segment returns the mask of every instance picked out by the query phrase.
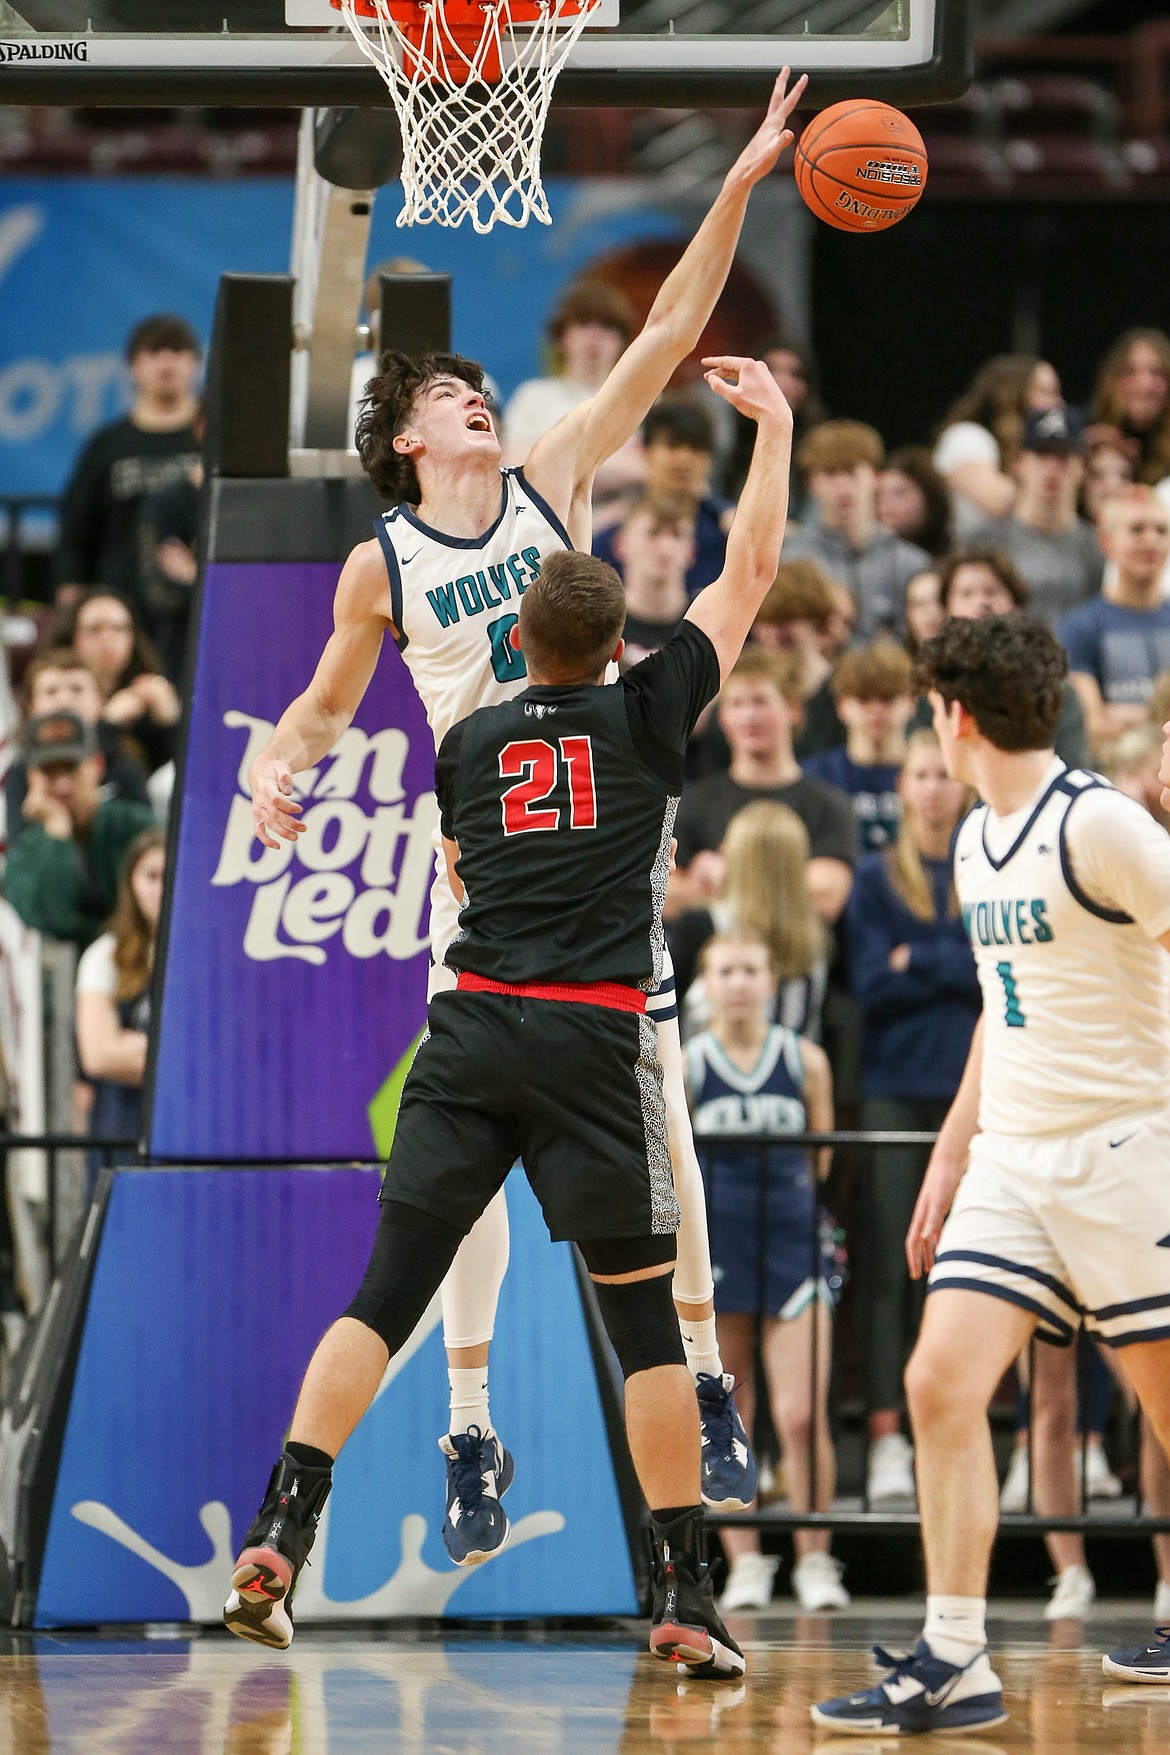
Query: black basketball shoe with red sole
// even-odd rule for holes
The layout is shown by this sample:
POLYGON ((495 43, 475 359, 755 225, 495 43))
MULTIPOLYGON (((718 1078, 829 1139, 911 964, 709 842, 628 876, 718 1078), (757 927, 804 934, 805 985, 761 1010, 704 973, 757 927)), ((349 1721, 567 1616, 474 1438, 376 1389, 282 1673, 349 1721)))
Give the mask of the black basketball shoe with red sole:
POLYGON ((649 1646, 652 1654, 665 1661, 676 1661, 682 1670, 695 1678, 735 1680, 743 1676, 747 1667, 743 1654, 725 1627, 715 1606, 713 1584, 707 1559, 706 1532, 702 1511, 698 1508, 664 1526, 655 1526, 652 1533, 654 1561, 654 1598, 649 1646))
POLYGON ((274 1467, 262 1507, 250 1527, 232 1573, 231 1591, 223 1613, 224 1625, 236 1635, 280 1650, 289 1647, 294 1634, 290 1603, 297 1578, 313 1545, 320 1515, 331 1487, 331 1470, 306 1468, 284 1454, 274 1467))

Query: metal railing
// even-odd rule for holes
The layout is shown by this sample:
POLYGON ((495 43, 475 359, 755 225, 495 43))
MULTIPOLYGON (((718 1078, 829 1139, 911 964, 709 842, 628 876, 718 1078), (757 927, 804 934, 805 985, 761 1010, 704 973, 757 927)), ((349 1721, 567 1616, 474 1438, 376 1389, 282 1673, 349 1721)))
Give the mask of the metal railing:
MULTIPOLYGON (((828 1418, 835 1437, 848 1429, 861 1439, 861 1491, 842 1492, 840 1481, 832 1505, 818 1512, 773 1501, 747 1512, 719 1516, 717 1523, 775 1531, 805 1528, 855 1533, 917 1535, 921 1524, 917 1507, 908 1502, 904 1509, 870 1508, 865 1473, 869 1408, 862 1384, 850 1397, 841 1393, 841 1366, 857 1371, 860 1310, 854 1298, 844 1304, 854 1323, 853 1332, 841 1332, 839 1316, 834 1318, 828 1418)), ((851 1155, 847 1167, 834 1160, 834 1172, 848 1168, 858 1176, 880 1175, 880 1154, 894 1147, 922 1147, 923 1165, 936 1136, 933 1132, 836 1130, 778 1136, 696 1136, 696 1147, 704 1173, 709 1226, 719 1206, 719 1181, 715 1155, 740 1154, 754 1157, 758 1199, 755 1235, 757 1324, 771 1315, 766 1302, 766 1254, 768 1242, 768 1156, 778 1149, 828 1147, 851 1155)), ((1135 1490, 1092 1511, 1087 1490, 1089 1428, 1081 1431, 1079 1480, 1082 1511, 1066 1514, 1042 1513, 1035 1508, 1032 1468, 1037 1397, 1033 1392, 1029 1402, 1030 1460, 1026 1511, 1000 1514, 1000 1536, 1033 1538, 1051 1532, 1142 1539, 1170 1532, 1170 1516, 1148 1513, 1141 1492, 1141 1418, 1123 1402, 1114 1418, 1133 1427, 1128 1452, 1135 1490)), ((819 1482, 818 1411, 819 1323, 810 1323, 809 1479, 819 1482)), ((818 1289, 823 1277, 823 1238, 815 1216, 820 1204, 814 1177, 809 1199, 812 1207, 809 1278, 818 1289)), ((1015 1410, 992 1398, 992 1429, 1008 1420, 1015 1431, 1015 1410)), ((1087 1367, 1083 1351, 1078 1357, 1078 1404, 1085 1408, 1087 1367)), ((768 1400, 768 1389, 757 1350, 757 1408, 768 1400)), ((862 1232, 846 1225, 851 1247, 861 1256, 866 1245, 862 1232)), ((1029 1348, 1029 1383, 1036 1383, 1033 1361, 1038 1343, 1034 1337, 1029 1348)))
MULTIPOLYGON (((894 1147, 931 1147, 936 1136, 932 1132, 838 1130, 777 1137, 741 1136, 733 1140, 699 1136, 695 1142, 704 1171, 709 1216, 714 1215, 719 1197, 718 1172, 713 1173, 712 1156, 732 1150, 754 1155, 759 1195, 756 1272, 758 1316, 765 1314, 765 1252, 768 1238, 767 1155, 779 1147, 820 1148, 856 1154, 850 1167, 861 1175, 879 1174, 879 1154, 894 1147)), ((47 1243, 55 1270, 59 1268, 72 1241, 73 1224, 63 1227, 60 1189, 80 1153, 96 1166, 132 1160, 128 1167, 150 1167, 147 1160, 139 1160, 136 1140, 102 1140, 67 1132, 31 1135, 0 1132, 0 1156, 22 1149, 42 1150, 49 1158, 46 1218, 47 1243)), ((840 1492, 828 1509, 802 1511, 774 1501, 752 1512, 719 1515, 718 1523, 776 1532, 798 1528, 917 1537, 921 1521, 916 1507, 894 1510, 871 1508, 866 1497, 863 1454, 861 1492, 840 1492)), ((1032 1483, 1029 1479, 1028 1510, 1000 1516, 1000 1536, 1033 1538, 1053 1531, 1139 1540, 1170 1532, 1170 1517, 1147 1513, 1139 1489, 1104 1509, 1064 1515, 1039 1513, 1032 1505, 1032 1483)), ((830 1391, 830 1423, 838 1435, 849 1427, 864 1439, 867 1412, 864 1393, 841 1394, 841 1365, 856 1368, 856 1333, 840 1333, 836 1324, 833 1339, 834 1365, 830 1391)), ((810 1479, 819 1479, 817 1444, 818 1323, 810 1323, 810 1479)), ((809 1273, 814 1286, 821 1282, 824 1256, 821 1229, 812 1223, 809 1273)), ((1140 1422, 1124 1406, 1116 1418, 1135 1421, 1136 1438, 1128 1453, 1136 1482, 1140 1477, 1140 1422)), ((1087 1434, 1081 1438, 1081 1492, 1086 1505, 1087 1434)), ((992 1421, 1004 1425, 1005 1404, 994 1402, 992 1421)), ((767 1384, 761 1380, 758 1401, 767 1401, 767 1384)), ((1082 1398, 1084 1367, 1080 1367, 1082 1398)))

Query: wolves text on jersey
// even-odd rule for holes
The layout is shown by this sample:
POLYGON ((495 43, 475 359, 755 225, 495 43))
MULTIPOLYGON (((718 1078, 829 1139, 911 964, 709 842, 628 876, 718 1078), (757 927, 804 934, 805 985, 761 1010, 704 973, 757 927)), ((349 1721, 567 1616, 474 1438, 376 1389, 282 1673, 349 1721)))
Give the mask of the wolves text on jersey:
POLYGON ((537 548, 530 546, 517 553, 509 554, 505 561, 458 577, 426 592, 426 597, 440 626, 444 628, 459 622, 462 615, 469 618, 499 606, 513 597, 519 598, 539 574, 541 556, 537 548))
POLYGON ((962 917, 969 941, 982 946, 1050 943, 1055 935, 1046 917, 1048 904, 1044 898, 1020 899, 986 900, 962 906, 962 917))

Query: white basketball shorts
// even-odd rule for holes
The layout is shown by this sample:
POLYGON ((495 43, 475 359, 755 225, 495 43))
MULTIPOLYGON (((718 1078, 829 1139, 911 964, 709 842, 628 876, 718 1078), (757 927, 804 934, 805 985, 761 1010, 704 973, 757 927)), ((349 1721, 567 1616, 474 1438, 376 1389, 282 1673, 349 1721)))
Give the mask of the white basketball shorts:
POLYGON ((1127 1117, 1076 1136, 1040 1139, 981 1133, 972 1142, 969 1164, 943 1231, 928 1291, 950 1288, 977 1290, 1013 1303, 1037 1315, 1040 1338, 1067 1346, 1081 1324, 1100 1341, 1115 1348, 1170 1337, 1170 1108, 1127 1117))

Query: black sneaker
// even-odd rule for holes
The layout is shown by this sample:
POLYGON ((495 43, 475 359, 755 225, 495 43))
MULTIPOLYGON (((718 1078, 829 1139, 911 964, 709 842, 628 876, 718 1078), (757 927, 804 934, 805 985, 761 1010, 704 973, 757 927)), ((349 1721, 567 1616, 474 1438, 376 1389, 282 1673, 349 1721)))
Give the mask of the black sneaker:
POLYGON ((695 1509, 662 1528, 655 1526, 652 1533, 654 1560, 654 1595, 649 1645, 652 1655, 666 1661, 675 1660, 683 1672, 703 1679, 738 1679, 747 1669, 742 1652, 725 1628, 716 1608, 706 1548, 706 1531, 701 1510, 695 1509))
POLYGON ((314 1542, 319 1517, 331 1487, 331 1470, 306 1468, 283 1454, 272 1471, 264 1502, 248 1532, 231 1577, 231 1591, 223 1612, 224 1625, 237 1635, 280 1650, 289 1647, 293 1636, 291 1600, 297 1577, 314 1542))

